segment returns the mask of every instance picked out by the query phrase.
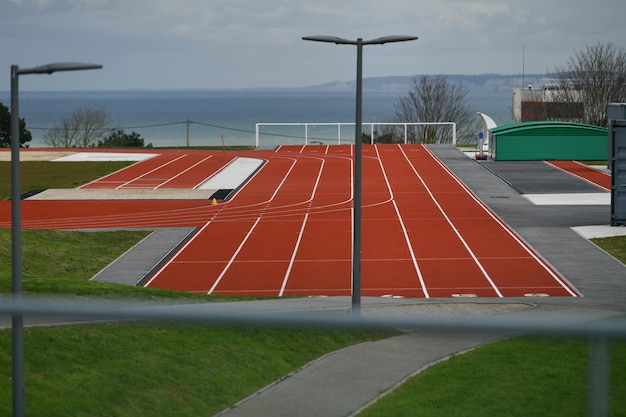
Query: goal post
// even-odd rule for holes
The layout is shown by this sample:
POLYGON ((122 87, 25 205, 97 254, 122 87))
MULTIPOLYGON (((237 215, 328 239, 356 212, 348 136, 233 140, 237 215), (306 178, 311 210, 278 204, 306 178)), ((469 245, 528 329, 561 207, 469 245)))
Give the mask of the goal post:
MULTIPOLYGON (((287 123, 265 122, 256 124, 255 134, 256 138, 256 146, 269 145, 302 144, 306 145, 315 144, 354 144, 355 135, 354 128, 356 123, 331 122, 303 123, 287 123)), ((364 122, 362 126, 362 137, 365 143, 450 143, 456 145, 457 141, 456 132, 456 123, 452 122, 364 122)))

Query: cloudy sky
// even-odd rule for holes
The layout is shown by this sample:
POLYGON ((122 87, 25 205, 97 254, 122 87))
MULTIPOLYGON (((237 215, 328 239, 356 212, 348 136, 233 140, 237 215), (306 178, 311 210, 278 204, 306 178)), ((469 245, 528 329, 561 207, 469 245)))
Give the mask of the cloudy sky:
POLYGON ((364 47, 364 77, 395 75, 500 73, 505 74, 543 73, 567 62, 576 50, 601 42, 611 42, 626 48, 626 3, 621 0, 309 0, 0 0, 0 61, 5 68, 6 83, 0 83, 0 90, 9 90, 9 65, 16 64, 23 68, 59 61, 83 61, 103 64, 104 70, 21 77, 20 90, 219 88, 274 87, 308 86, 328 82, 355 79, 355 47, 301 41, 303 35, 333 35, 348 38, 374 38, 386 35, 411 35, 420 37, 418 41, 364 47))

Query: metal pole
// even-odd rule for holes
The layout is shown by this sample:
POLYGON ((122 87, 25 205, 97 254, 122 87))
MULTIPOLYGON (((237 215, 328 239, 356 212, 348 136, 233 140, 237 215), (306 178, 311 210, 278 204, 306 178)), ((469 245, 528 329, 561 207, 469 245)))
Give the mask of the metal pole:
POLYGON ((596 337, 590 340, 589 365, 589 384, 588 382, 589 391, 588 408, 590 417, 607 417, 609 414, 609 389, 610 385, 609 344, 607 338, 603 337, 596 337))
MULTIPOLYGON (((20 134, 19 105, 19 74, 49 74, 59 71, 69 71, 95 69, 101 69, 102 65, 96 64, 69 62, 60 62, 31 68, 20 69, 16 64, 11 66, 10 94, 11 100, 11 225, 12 255, 11 259, 12 265, 12 297, 15 302, 21 302, 23 286, 22 271, 21 200, 20 181, 20 134)), ((25 411, 24 343, 23 320, 23 313, 12 314, 12 364, 13 417, 24 417, 25 411)))
POLYGON ((360 275, 361 269, 361 219, 362 197, 362 38, 358 38, 356 43, 357 49, 356 99, 355 143, 354 184, 353 248, 352 271, 352 315, 360 315, 361 301, 361 279, 360 275))
MULTIPOLYGON (((11 186, 11 228, 12 244, 12 294, 14 302, 20 302, 22 298, 22 265, 21 220, 20 170, 19 101, 19 71, 18 66, 14 65, 11 68, 11 186)), ((22 314, 12 314, 12 363, 13 417, 24 417, 24 398, 25 394, 24 371, 24 347, 23 318, 22 314)))

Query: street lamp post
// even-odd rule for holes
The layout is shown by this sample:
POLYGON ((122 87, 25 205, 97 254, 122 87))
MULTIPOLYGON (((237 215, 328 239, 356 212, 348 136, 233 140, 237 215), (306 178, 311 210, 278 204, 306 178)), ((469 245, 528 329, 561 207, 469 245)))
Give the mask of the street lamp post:
MULTIPOLYGON (((85 63, 62 62, 29 68, 20 69, 18 65, 11 65, 10 95, 11 103, 11 212, 12 269, 12 296, 15 302, 22 301, 22 252, 21 219, 20 170, 20 163, 19 94, 19 76, 30 74, 52 74, 53 72, 98 69, 102 68, 101 65, 85 63)), ((24 351, 23 318, 22 314, 12 314, 12 347, 13 367, 12 371, 13 385, 13 417, 24 417, 24 398, 25 394, 24 373, 24 351)))
POLYGON ((308 36, 302 38, 303 40, 357 46, 356 102, 355 139, 355 156, 353 186, 354 190, 353 227, 352 280, 352 312, 355 316, 360 314, 361 300, 361 219, 362 197, 362 88, 362 47, 365 45, 381 45, 387 43, 403 42, 416 40, 419 38, 412 36, 387 36, 364 41, 361 37, 355 40, 350 40, 333 36, 308 36))

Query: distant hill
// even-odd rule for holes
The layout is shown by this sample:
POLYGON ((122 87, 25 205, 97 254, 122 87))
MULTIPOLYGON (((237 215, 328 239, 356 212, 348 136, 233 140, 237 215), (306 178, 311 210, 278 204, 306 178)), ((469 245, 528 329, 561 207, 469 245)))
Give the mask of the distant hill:
MULTIPOLYGON (((490 92, 506 91, 510 93, 513 88, 523 88, 530 84, 535 84, 540 79, 546 78, 546 74, 505 75, 495 74, 463 75, 456 74, 452 75, 445 75, 449 82, 466 86, 473 91, 492 91, 490 92)), ((394 76, 363 78, 363 91, 400 92, 406 92, 412 87, 414 79, 419 79, 421 75, 413 76, 394 76)), ((354 90, 355 86, 355 80, 350 81, 337 81, 313 86, 308 89, 312 90, 329 91, 345 91, 354 90)))

